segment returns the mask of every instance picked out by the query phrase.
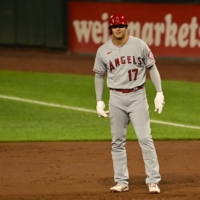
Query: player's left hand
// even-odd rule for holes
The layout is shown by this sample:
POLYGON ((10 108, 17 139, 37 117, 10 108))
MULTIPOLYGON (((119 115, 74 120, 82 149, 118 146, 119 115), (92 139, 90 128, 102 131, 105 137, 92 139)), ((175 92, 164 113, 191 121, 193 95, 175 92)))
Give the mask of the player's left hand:
POLYGON ((162 113, 162 110, 164 106, 165 102, 164 101, 164 97, 163 92, 157 92, 156 96, 154 100, 155 108, 155 112, 159 112, 157 113, 160 114, 162 113))

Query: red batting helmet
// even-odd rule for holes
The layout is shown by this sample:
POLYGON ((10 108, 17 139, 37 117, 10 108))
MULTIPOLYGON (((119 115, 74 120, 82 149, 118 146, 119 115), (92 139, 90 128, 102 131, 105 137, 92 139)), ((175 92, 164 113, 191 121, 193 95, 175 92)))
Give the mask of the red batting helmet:
POLYGON ((111 27, 115 25, 124 25, 128 26, 127 22, 124 16, 120 14, 114 14, 116 15, 112 15, 110 18, 109 23, 109 27, 111 27))

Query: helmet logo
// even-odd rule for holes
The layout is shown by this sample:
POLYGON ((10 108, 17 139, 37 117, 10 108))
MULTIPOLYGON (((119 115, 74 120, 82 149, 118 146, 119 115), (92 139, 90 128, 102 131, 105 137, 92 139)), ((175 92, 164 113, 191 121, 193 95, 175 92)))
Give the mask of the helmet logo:
POLYGON ((116 15, 112 15, 110 18, 109 23, 109 28, 111 28, 111 26, 120 25, 124 25, 128 26, 127 22, 125 18, 125 17, 120 14, 114 14, 116 15))

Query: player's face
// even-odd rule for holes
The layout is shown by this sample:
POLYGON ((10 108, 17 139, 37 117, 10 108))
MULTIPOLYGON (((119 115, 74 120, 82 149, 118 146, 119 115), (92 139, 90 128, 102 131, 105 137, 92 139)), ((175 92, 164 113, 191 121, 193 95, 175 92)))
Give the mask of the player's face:
POLYGON ((113 36, 114 38, 119 40, 124 38, 126 34, 126 26, 122 25, 114 25, 116 26, 112 26, 112 30, 113 36))

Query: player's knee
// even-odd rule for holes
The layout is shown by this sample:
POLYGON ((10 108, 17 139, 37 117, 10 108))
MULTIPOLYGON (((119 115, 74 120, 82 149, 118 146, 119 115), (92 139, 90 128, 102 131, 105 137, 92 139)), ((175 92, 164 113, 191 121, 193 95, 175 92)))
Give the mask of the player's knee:
POLYGON ((138 140, 140 144, 140 146, 145 147, 152 146, 152 142, 153 143, 151 135, 147 136, 143 135, 145 136, 140 137, 142 136, 138 137, 138 140))
POLYGON ((119 140, 112 142, 112 151, 115 152, 120 152, 125 150, 125 141, 122 141, 119 140))

